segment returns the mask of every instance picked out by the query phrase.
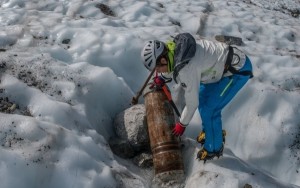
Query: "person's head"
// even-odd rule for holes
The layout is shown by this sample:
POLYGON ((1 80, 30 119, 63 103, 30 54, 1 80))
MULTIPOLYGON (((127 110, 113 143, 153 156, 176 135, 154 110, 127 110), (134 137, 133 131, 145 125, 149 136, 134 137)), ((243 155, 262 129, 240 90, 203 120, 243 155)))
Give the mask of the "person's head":
POLYGON ((157 72, 167 72, 169 71, 168 66, 169 61, 168 58, 168 49, 164 43, 160 41, 156 40, 151 40, 146 43, 143 49, 141 54, 143 61, 144 64, 147 69, 151 71, 155 68, 157 72))

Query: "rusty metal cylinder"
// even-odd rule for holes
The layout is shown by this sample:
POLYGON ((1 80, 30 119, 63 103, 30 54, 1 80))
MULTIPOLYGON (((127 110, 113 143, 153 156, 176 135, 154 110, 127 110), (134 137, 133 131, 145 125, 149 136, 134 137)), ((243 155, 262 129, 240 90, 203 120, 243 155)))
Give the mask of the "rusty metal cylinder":
POLYGON ((172 134, 172 130, 175 124, 175 119, 173 109, 169 102, 165 93, 161 90, 157 91, 152 91, 148 92, 144 95, 149 136, 151 148, 153 156, 153 161, 155 173, 155 178, 159 178, 161 182, 171 181, 181 181, 184 175, 184 168, 183 163, 182 156, 177 138, 172 134))

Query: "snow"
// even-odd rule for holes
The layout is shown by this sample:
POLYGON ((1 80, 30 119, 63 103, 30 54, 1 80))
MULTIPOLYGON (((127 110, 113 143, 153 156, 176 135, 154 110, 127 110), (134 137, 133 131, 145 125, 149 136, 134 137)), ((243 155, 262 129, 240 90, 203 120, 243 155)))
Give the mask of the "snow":
MULTIPOLYGON (((244 43, 240 48, 248 54, 253 63, 255 76, 226 108, 223 114, 223 127, 227 132, 224 156, 219 159, 205 163, 195 160, 197 151, 201 147, 194 141, 201 128, 201 120, 197 111, 182 140, 186 179, 183 186, 187 188, 200 187, 243 187, 247 184, 257 187, 300 187, 300 116, 300 76, 300 27, 299 16, 292 16, 300 7, 299 0, 247 0, 243 1, 205 0, 201 1, 157 0, 117 0, 113 1, 93 0, 47 0, 1 0, 0 5, 0 94, 1 100, 18 106, 8 106, 13 113, 4 112, 5 107, 1 105, 0 122, 0 180, 2 188, 41 188, 62 187, 66 188, 123 187, 151 187, 152 170, 141 169, 133 165, 131 161, 122 159, 112 153, 107 141, 114 135, 112 124, 114 117, 120 112, 130 107, 131 99, 142 85, 149 73, 141 63, 140 52, 145 41, 152 39, 168 40, 178 32, 189 32, 196 36, 214 40, 215 35, 225 34, 242 38, 244 43)), ((139 102, 143 103, 142 97, 139 102)))

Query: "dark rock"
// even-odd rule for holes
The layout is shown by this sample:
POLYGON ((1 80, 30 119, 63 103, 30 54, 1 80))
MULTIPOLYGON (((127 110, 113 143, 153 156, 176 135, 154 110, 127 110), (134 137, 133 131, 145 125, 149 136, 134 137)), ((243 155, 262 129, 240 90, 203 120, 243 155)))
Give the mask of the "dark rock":
POLYGON ((300 13, 300 10, 296 9, 297 10, 292 10, 290 11, 292 16, 296 18, 299 17, 300 13))
POLYGON ((96 4, 95 7, 100 9, 102 13, 104 13, 106 15, 115 17, 116 15, 110 8, 110 7, 104 4, 100 3, 98 4, 96 4))
POLYGON ((113 138, 109 140, 109 144, 112 151, 112 152, 118 156, 126 159, 127 158, 133 158, 135 156, 135 152, 130 143, 124 140, 116 138, 113 138))
POLYGON ((64 39, 62 42, 62 44, 69 44, 71 40, 69 39, 64 39))
POLYGON ((229 45, 234 45, 241 46, 243 43, 242 39, 238 37, 233 36, 217 35, 216 34, 215 38, 217 41, 225 43, 229 45))

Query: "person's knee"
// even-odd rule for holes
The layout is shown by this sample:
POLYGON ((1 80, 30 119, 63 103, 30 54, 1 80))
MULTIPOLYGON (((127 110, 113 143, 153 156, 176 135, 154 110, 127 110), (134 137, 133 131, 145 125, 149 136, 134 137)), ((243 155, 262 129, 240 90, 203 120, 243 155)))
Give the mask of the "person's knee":
POLYGON ((200 115, 202 120, 202 121, 206 121, 209 120, 210 121, 212 119, 214 112, 212 109, 207 109, 209 108, 205 109, 201 109, 200 115))

